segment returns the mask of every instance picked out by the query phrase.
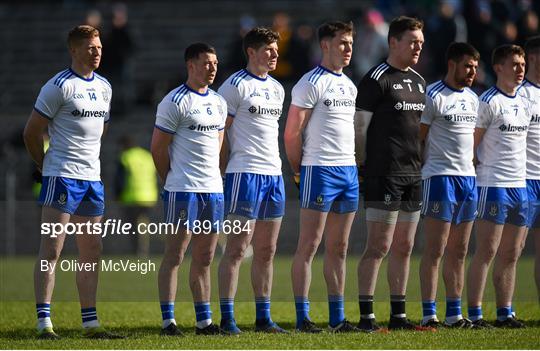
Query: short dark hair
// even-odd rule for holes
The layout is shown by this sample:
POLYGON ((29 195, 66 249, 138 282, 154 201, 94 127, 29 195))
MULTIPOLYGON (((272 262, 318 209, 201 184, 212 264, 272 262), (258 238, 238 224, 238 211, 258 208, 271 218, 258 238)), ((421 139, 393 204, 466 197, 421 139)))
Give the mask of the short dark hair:
POLYGON ((508 44, 503 45, 499 46, 493 50, 492 57, 492 65, 499 64, 503 64, 506 59, 511 56, 516 55, 521 56, 525 56, 525 52, 522 47, 516 45, 508 44))
POLYGON ((258 49, 263 46, 280 41, 280 34, 268 28, 262 27, 257 27, 250 30, 245 36, 243 40, 243 50, 246 57, 248 59, 247 50, 249 48, 258 49))
POLYGON ((480 53, 471 45, 467 43, 461 42, 452 42, 448 47, 446 53, 446 61, 451 60, 455 62, 459 62, 464 56, 471 56, 474 60, 479 61, 480 57, 480 53))
POLYGON ((400 16, 393 19, 390 24, 389 28, 388 37, 389 42, 391 37, 396 38, 399 42, 406 31, 423 30, 424 25, 423 21, 419 20, 420 19, 404 16, 400 16))
POLYGON ((193 59, 197 59, 201 53, 205 53, 216 54, 216 49, 211 46, 205 43, 194 43, 190 45, 185 49, 184 58, 186 63, 188 61, 193 59))
POLYGON ((336 36, 337 32, 342 31, 346 33, 350 33, 354 36, 355 33, 354 28, 352 21, 346 22, 338 21, 333 22, 327 22, 318 27, 318 37, 319 41, 328 38, 332 38, 336 36))
POLYGON ((78 25, 69 31, 67 39, 68 47, 72 47, 78 45, 82 40, 97 37, 100 35, 99 30, 89 25, 78 25))
POLYGON ((526 55, 535 54, 539 54, 540 52, 540 35, 529 38, 526 42, 524 48, 526 55))

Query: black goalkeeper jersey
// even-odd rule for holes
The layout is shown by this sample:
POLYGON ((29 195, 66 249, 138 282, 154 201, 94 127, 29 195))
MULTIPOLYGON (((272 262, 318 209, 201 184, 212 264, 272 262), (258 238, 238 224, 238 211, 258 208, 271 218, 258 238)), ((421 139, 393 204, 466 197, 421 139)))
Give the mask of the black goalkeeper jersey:
POLYGON ((365 171, 367 176, 421 176, 421 150, 419 138, 419 130, 420 118, 425 106, 425 79, 412 69, 404 71, 395 68, 384 62, 368 71, 359 84, 356 106, 358 110, 374 112, 367 131, 365 171))

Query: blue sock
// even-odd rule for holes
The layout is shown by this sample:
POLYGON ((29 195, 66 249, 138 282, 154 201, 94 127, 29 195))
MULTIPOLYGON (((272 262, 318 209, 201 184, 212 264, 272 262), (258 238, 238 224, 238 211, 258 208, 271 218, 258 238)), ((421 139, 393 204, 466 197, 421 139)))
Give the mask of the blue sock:
POLYGON ((221 297, 220 302, 221 319, 222 321, 233 320, 234 318, 234 299, 232 298, 222 298, 221 297))
POLYGON ((38 330, 41 330, 48 327, 53 328, 50 316, 50 304, 46 303, 42 303, 40 304, 36 304, 36 308, 38 323, 38 330))
POLYGON ((256 324, 259 325, 266 325, 271 322, 270 307, 271 303, 270 301, 270 297, 256 297, 255 301, 256 307, 256 324))
POLYGON ((42 304, 36 304, 37 318, 44 318, 49 317, 50 319, 50 304, 44 303, 42 304))
POLYGON ((195 302, 194 305, 196 315, 197 327, 201 329, 205 328, 206 327, 212 323, 211 315, 212 315, 210 303, 208 302, 195 302))
POLYGON ((328 295, 329 313, 329 324, 331 327, 335 327, 345 319, 344 312, 344 299, 343 295, 328 295))
POLYGON ((502 321, 506 320, 508 318, 513 318, 511 306, 505 306, 503 307, 497 308, 497 320, 502 321))
POLYGON ((463 319, 461 307, 461 299, 459 298, 447 298, 446 301, 446 321, 451 324, 455 323, 460 320, 463 319))
POLYGON ((482 307, 480 306, 469 306, 468 309, 468 316, 471 321, 476 321, 480 319, 483 319, 482 307))
POLYGON ((175 320, 174 319, 174 302, 160 302, 161 312, 162 314, 163 328, 170 326, 168 325, 172 323, 176 324, 175 320))
POLYGON ((298 296, 295 297, 296 319, 296 328, 300 328, 305 318, 306 319, 310 320, 309 315, 310 305, 308 297, 298 296))
POLYGON ((432 319, 436 319, 436 301, 432 300, 427 300, 422 302, 423 318, 421 323, 425 323, 432 319))
POLYGON ((96 308, 95 307, 92 307, 88 308, 82 308, 81 311, 82 320, 83 328, 89 328, 98 327, 99 325, 96 308))

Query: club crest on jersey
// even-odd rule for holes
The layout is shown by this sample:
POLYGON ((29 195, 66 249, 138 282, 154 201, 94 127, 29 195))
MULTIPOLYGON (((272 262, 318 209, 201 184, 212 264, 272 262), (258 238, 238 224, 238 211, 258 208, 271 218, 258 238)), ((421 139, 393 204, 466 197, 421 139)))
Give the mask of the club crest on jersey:
POLYGON ((438 214, 440 211, 440 204, 439 202, 435 202, 433 205, 432 209, 432 213, 438 214))
POLYGON ((102 90, 102 95, 103 99, 105 102, 109 102, 109 95, 107 91, 105 89, 103 92, 102 90))
POLYGON ((391 205, 391 195, 389 194, 385 194, 384 197, 384 204, 387 206, 391 205))
POLYGON ((218 104, 220 105, 217 105, 218 113, 221 115, 225 114, 224 113, 222 105, 218 104))
POLYGON ((66 204, 67 195, 65 193, 61 193, 59 196, 58 201, 57 199, 58 204, 62 205, 62 206, 66 204))
POLYGON ((418 83, 418 88, 420 92, 420 93, 424 93, 424 86, 423 88, 422 84, 418 83))
POLYGON ((494 204, 495 205, 491 205, 489 213, 490 216, 496 216, 498 212, 498 206, 494 204))
POLYGON ((355 95, 354 90, 352 87, 349 87, 349 92, 351 96, 354 96, 355 95))

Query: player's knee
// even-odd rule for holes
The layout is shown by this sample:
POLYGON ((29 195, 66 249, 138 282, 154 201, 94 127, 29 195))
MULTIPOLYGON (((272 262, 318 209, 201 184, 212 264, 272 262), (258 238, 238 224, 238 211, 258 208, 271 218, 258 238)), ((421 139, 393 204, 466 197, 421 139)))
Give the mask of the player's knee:
POLYGON ((80 249, 80 256, 82 256, 93 259, 96 259, 100 257, 103 249, 103 245, 102 245, 101 241, 96 241, 85 245, 84 249, 80 249))
POLYGON ((488 262, 490 261, 494 258, 497 253, 497 248, 492 246, 486 246, 482 247, 481 245, 477 245, 477 250, 475 254, 477 257, 483 261, 488 262))
POLYGON ((227 246, 225 255, 226 255, 230 262, 235 263, 241 262, 245 254, 246 248, 248 247, 238 247, 232 248, 228 247, 227 246))
POLYGON ((276 245, 263 245, 265 246, 258 247, 254 253, 253 259, 262 264, 270 264, 273 260, 276 250, 276 245))
POLYGON ((431 262, 436 263, 440 262, 441 259, 444 253, 444 249, 439 247, 432 248, 428 248, 426 247, 423 254, 425 258, 426 258, 431 262))
POLYGON ((373 259, 381 260, 382 259, 387 255, 390 249, 390 244, 388 243, 379 243, 378 245, 374 245, 370 247, 367 248, 364 255, 366 258, 373 259))
POLYGON ((298 246, 297 250, 297 254, 299 254, 306 259, 313 258, 317 250, 319 245, 319 241, 312 241, 298 246))
POLYGON ((414 241, 404 240, 402 241, 398 241, 393 244, 392 249, 392 254, 404 257, 409 257, 411 254, 413 249, 414 243, 414 241))
POLYGON ((327 246, 326 248, 327 252, 330 256, 340 260, 345 260, 347 255, 348 246, 348 242, 337 242, 327 246))
POLYGON ((467 254, 468 248, 465 246, 461 245, 456 247, 450 247, 450 245, 447 249, 447 257, 451 257, 454 260, 461 262, 465 260, 467 254))
POLYGON ((213 260, 214 252, 210 250, 205 250, 200 252, 194 253, 192 253, 192 261, 200 267, 209 267, 211 264, 213 260))
POLYGON ((513 248, 508 248, 500 250, 498 253, 498 259, 500 259, 503 263, 510 264, 515 264, 518 260, 521 254, 521 247, 511 247, 513 248))
POLYGON ((182 263, 184 256, 184 254, 180 252, 176 252, 174 253, 168 253, 164 256, 162 265, 163 264, 164 264, 169 267, 177 267, 182 263))
POLYGON ((57 262, 60 257, 61 251, 61 249, 57 248, 48 248, 46 249, 41 249, 40 252, 40 260, 45 260, 52 263, 57 262))

